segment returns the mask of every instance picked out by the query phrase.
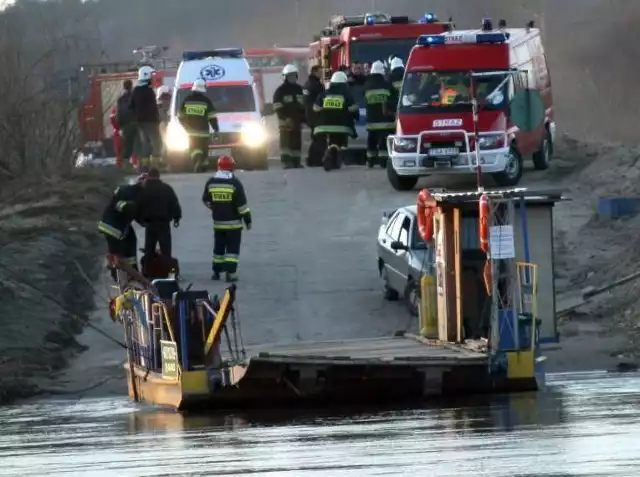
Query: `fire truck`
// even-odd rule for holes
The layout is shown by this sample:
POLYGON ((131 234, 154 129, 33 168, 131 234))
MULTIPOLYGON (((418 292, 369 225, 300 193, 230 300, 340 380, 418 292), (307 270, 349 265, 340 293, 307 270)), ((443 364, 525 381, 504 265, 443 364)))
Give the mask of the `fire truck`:
MULTIPOLYGON (((376 12, 352 16, 334 16, 327 27, 323 29, 310 45, 310 65, 320 65, 324 82, 328 82, 333 72, 338 71, 340 66, 348 66, 355 62, 371 64, 376 61, 385 61, 392 57, 398 57, 406 61, 419 36, 439 34, 449 31, 453 28, 452 19, 442 23, 434 13, 428 13, 418 20, 413 22, 408 16, 393 16, 387 13, 376 12)), ((344 162, 364 164, 366 157, 366 112, 364 98, 364 89, 362 85, 353 85, 352 90, 354 98, 360 107, 360 118, 355 127, 359 138, 349 142, 349 156, 344 162)))
POLYGON ((109 157, 114 156, 113 137, 113 129, 110 122, 110 114, 116 104, 118 97, 123 93, 122 84, 124 80, 129 79, 135 83, 138 69, 144 65, 152 66, 155 70, 152 82, 154 88, 164 85, 173 88, 179 61, 162 58, 162 54, 167 51, 169 47, 145 46, 133 49, 133 54, 141 56, 139 60, 130 61, 83 65, 80 70, 88 85, 87 95, 79 111, 79 122, 83 143, 83 148, 102 148, 104 156, 109 157))

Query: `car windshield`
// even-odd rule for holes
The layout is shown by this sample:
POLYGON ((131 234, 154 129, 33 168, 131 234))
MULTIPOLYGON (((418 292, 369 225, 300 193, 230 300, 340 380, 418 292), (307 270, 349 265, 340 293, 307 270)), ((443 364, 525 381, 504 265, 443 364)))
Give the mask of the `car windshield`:
MULTIPOLYGON (((224 113, 245 112, 254 111, 256 107, 252 88, 248 85, 235 85, 231 86, 216 86, 208 87, 206 94, 213 104, 218 113, 224 113)), ((177 91, 176 104, 179 107, 187 96, 192 92, 188 89, 181 89, 177 91)))
MULTIPOLYGON (((422 113, 426 110, 454 112, 462 112, 471 111, 471 74, 467 71, 431 71, 427 72, 411 72, 406 74, 403 83, 400 109, 409 112, 417 110, 422 113)), ((475 77, 476 96, 482 109, 497 110, 503 109, 507 105, 508 89, 507 72, 475 77)))
POLYGON ((371 64, 376 61, 385 61, 391 56, 397 56, 406 62, 411 50, 416 43, 416 38, 387 39, 367 40, 360 40, 352 41, 350 45, 350 57, 352 62, 369 63, 371 64))

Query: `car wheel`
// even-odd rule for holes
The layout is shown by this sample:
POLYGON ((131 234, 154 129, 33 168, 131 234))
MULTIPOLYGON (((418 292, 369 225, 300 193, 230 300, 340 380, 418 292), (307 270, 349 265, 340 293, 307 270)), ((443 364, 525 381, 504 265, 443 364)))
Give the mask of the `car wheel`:
POLYGON ((537 170, 544 170, 548 169, 551 159, 553 147, 550 131, 547 128, 541 145, 539 150, 534 153, 532 157, 534 168, 537 170))
POLYGON ((383 283, 383 296, 385 300, 390 301, 397 301, 399 298, 399 294, 395 289, 391 288, 389 284, 388 273, 383 263, 381 266, 381 276, 383 283))
POLYGON ((387 163, 387 167, 386 167, 388 179, 393 188, 398 191, 408 191, 414 188, 418 181, 418 177, 404 176, 399 176, 393 167, 392 161, 388 159, 387 163))
POLYGON ((418 285, 414 280, 410 278, 405 289, 404 294, 404 298, 405 304, 411 316, 418 317, 421 303, 420 289, 418 285))
POLYGON ((513 144, 510 148, 509 157, 504 171, 493 174, 493 177, 498 186, 505 187, 509 187, 517 185, 523 174, 523 160, 521 154, 513 144))

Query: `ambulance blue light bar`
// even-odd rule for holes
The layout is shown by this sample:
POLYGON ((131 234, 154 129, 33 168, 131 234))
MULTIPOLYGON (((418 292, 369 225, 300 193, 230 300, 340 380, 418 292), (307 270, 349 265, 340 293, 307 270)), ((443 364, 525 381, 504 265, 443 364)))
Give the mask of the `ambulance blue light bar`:
POLYGON ((419 21, 419 23, 428 24, 437 22, 437 16, 433 13, 426 13, 419 21))
POLYGON ((450 44, 499 44, 504 43, 510 38, 510 34, 506 32, 476 33, 454 33, 438 35, 423 35, 418 38, 416 44, 420 46, 430 46, 450 44))
POLYGON ((210 57, 215 58, 241 58, 245 57, 243 48, 222 48, 218 49, 194 51, 187 51, 183 52, 182 57, 182 61, 188 61, 205 59, 210 57))

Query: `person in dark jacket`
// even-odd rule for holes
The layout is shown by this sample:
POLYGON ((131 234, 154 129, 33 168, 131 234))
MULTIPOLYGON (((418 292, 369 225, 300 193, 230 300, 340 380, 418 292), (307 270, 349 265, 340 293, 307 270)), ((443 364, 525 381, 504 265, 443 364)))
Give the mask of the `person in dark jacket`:
POLYGON ((119 127, 123 145, 122 152, 122 156, 124 163, 128 163, 133 151, 136 139, 137 129, 133 113, 130 108, 133 85, 132 81, 128 79, 123 81, 123 92, 117 101, 116 108, 116 121, 119 127))
POLYGON ((386 167, 388 155, 386 144, 387 137, 394 132, 395 124, 395 117, 389 105, 393 97, 393 87, 390 82, 385 79, 385 70, 383 62, 375 61, 372 66, 370 74, 364 88, 364 92, 366 107, 366 116, 368 136, 367 141, 367 166, 372 167, 377 163, 382 167, 386 167))
POLYGON ((349 136, 357 138, 354 121, 359 117, 359 109, 353 98, 349 89, 347 75, 339 71, 332 75, 329 88, 318 96, 313 108, 318 115, 318 125, 314 129, 314 135, 321 135, 328 146, 327 150, 323 158, 323 166, 326 171, 341 167, 341 152, 347 148, 349 136))
POLYGON ((320 66, 316 65, 311 68, 307 82, 304 84, 303 89, 306 118, 307 123, 311 131, 311 139, 306 164, 310 167, 316 167, 321 165, 323 156, 326 148, 326 139, 319 135, 314 135, 314 129, 317 125, 317 121, 316 114, 313 110, 313 106, 318 96, 325 91, 324 85, 320 79, 320 66))
POLYGON ((251 213, 247 203, 247 198, 243 185, 233 172, 235 165, 233 158, 226 156, 218 158, 216 174, 207 181, 203 190, 202 200, 206 207, 210 209, 212 214, 214 233, 213 262, 212 267, 213 271, 212 280, 219 280, 222 272, 226 272, 226 281, 231 282, 237 281, 237 271, 243 227, 243 223, 247 230, 251 230, 252 220, 251 213))
POLYGON ((199 172, 204 164, 208 159, 209 146, 210 140, 210 127, 215 133, 219 133, 219 127, 216 110, 213 104, 206 94, 206 84, 204 80, 200 79, 196 79, 192 86, 192 91, 189 95, 185 97, 178 111, 178 119, 188 134, 190 139, 190 146, 189 151, 191 160, 194 161, 194 171, 199 172))
POLYGON ((161 255, 167 258, 172 258, 172 242, 170 222, 177 228, 182 217, 182 210, 177 196, 171 186, 160 179, 160 174, 157 168, 151 168, 138 199, 139 211, 137 219, 145 228, 145 244, 144 251, 145 257, 154 257, 156 250, 156 246, 159 245, 161 255))
MULTIPOLYGON (((105 236, 109 255, 118 263, 122 263, 134 270, 138 270, 137 261, 137 239, 132 224, 139 211, 139 201, 146 175, 142 174, 138 179, 136 183, 131 185, 124 185, 116 188, 110 200, 104 210, 101 219, 98 223, 98 231, 105 236)), ((117 276, 112 275, 115 281, 117 276)))
POLYGON ((162 149, 162 141, 160 133, 160 117, 156 100, 156 96, 151 84, 152 76, 154 72, 153 68, 146 66, 142 66, 138 72, 138 85, 133 89, 130 100, 130 108, 137 125, 138 132, 137 137, 138 141, 138 145, 136 153, 140 161, 141 169, 146 171, 152 165, 158 165, 161 159, 162 149))
POLYGON ((395 91, 396 96, 397 94, 398 96, 402 85, 405 69, 402 59, 395 57, 390 63, 390 68, 389 79, 395 91))
POLYGON ((348 74, 348 83, 353 86, 363 86, 367 78, 364 72, 363 65, 359 62, 355 61, 352 65, 349 73, 348 74))
POLYGON ((283 169, 303 167, 301 163, 302 137, 302 125, 306 120, 305 116, 303 88, 297 83, 298 77, 298 68, 292 64, 287 64, 282 71, 283 83, 275 90, 273 98, 273 106, 279 120, 280 152, 283 169))

